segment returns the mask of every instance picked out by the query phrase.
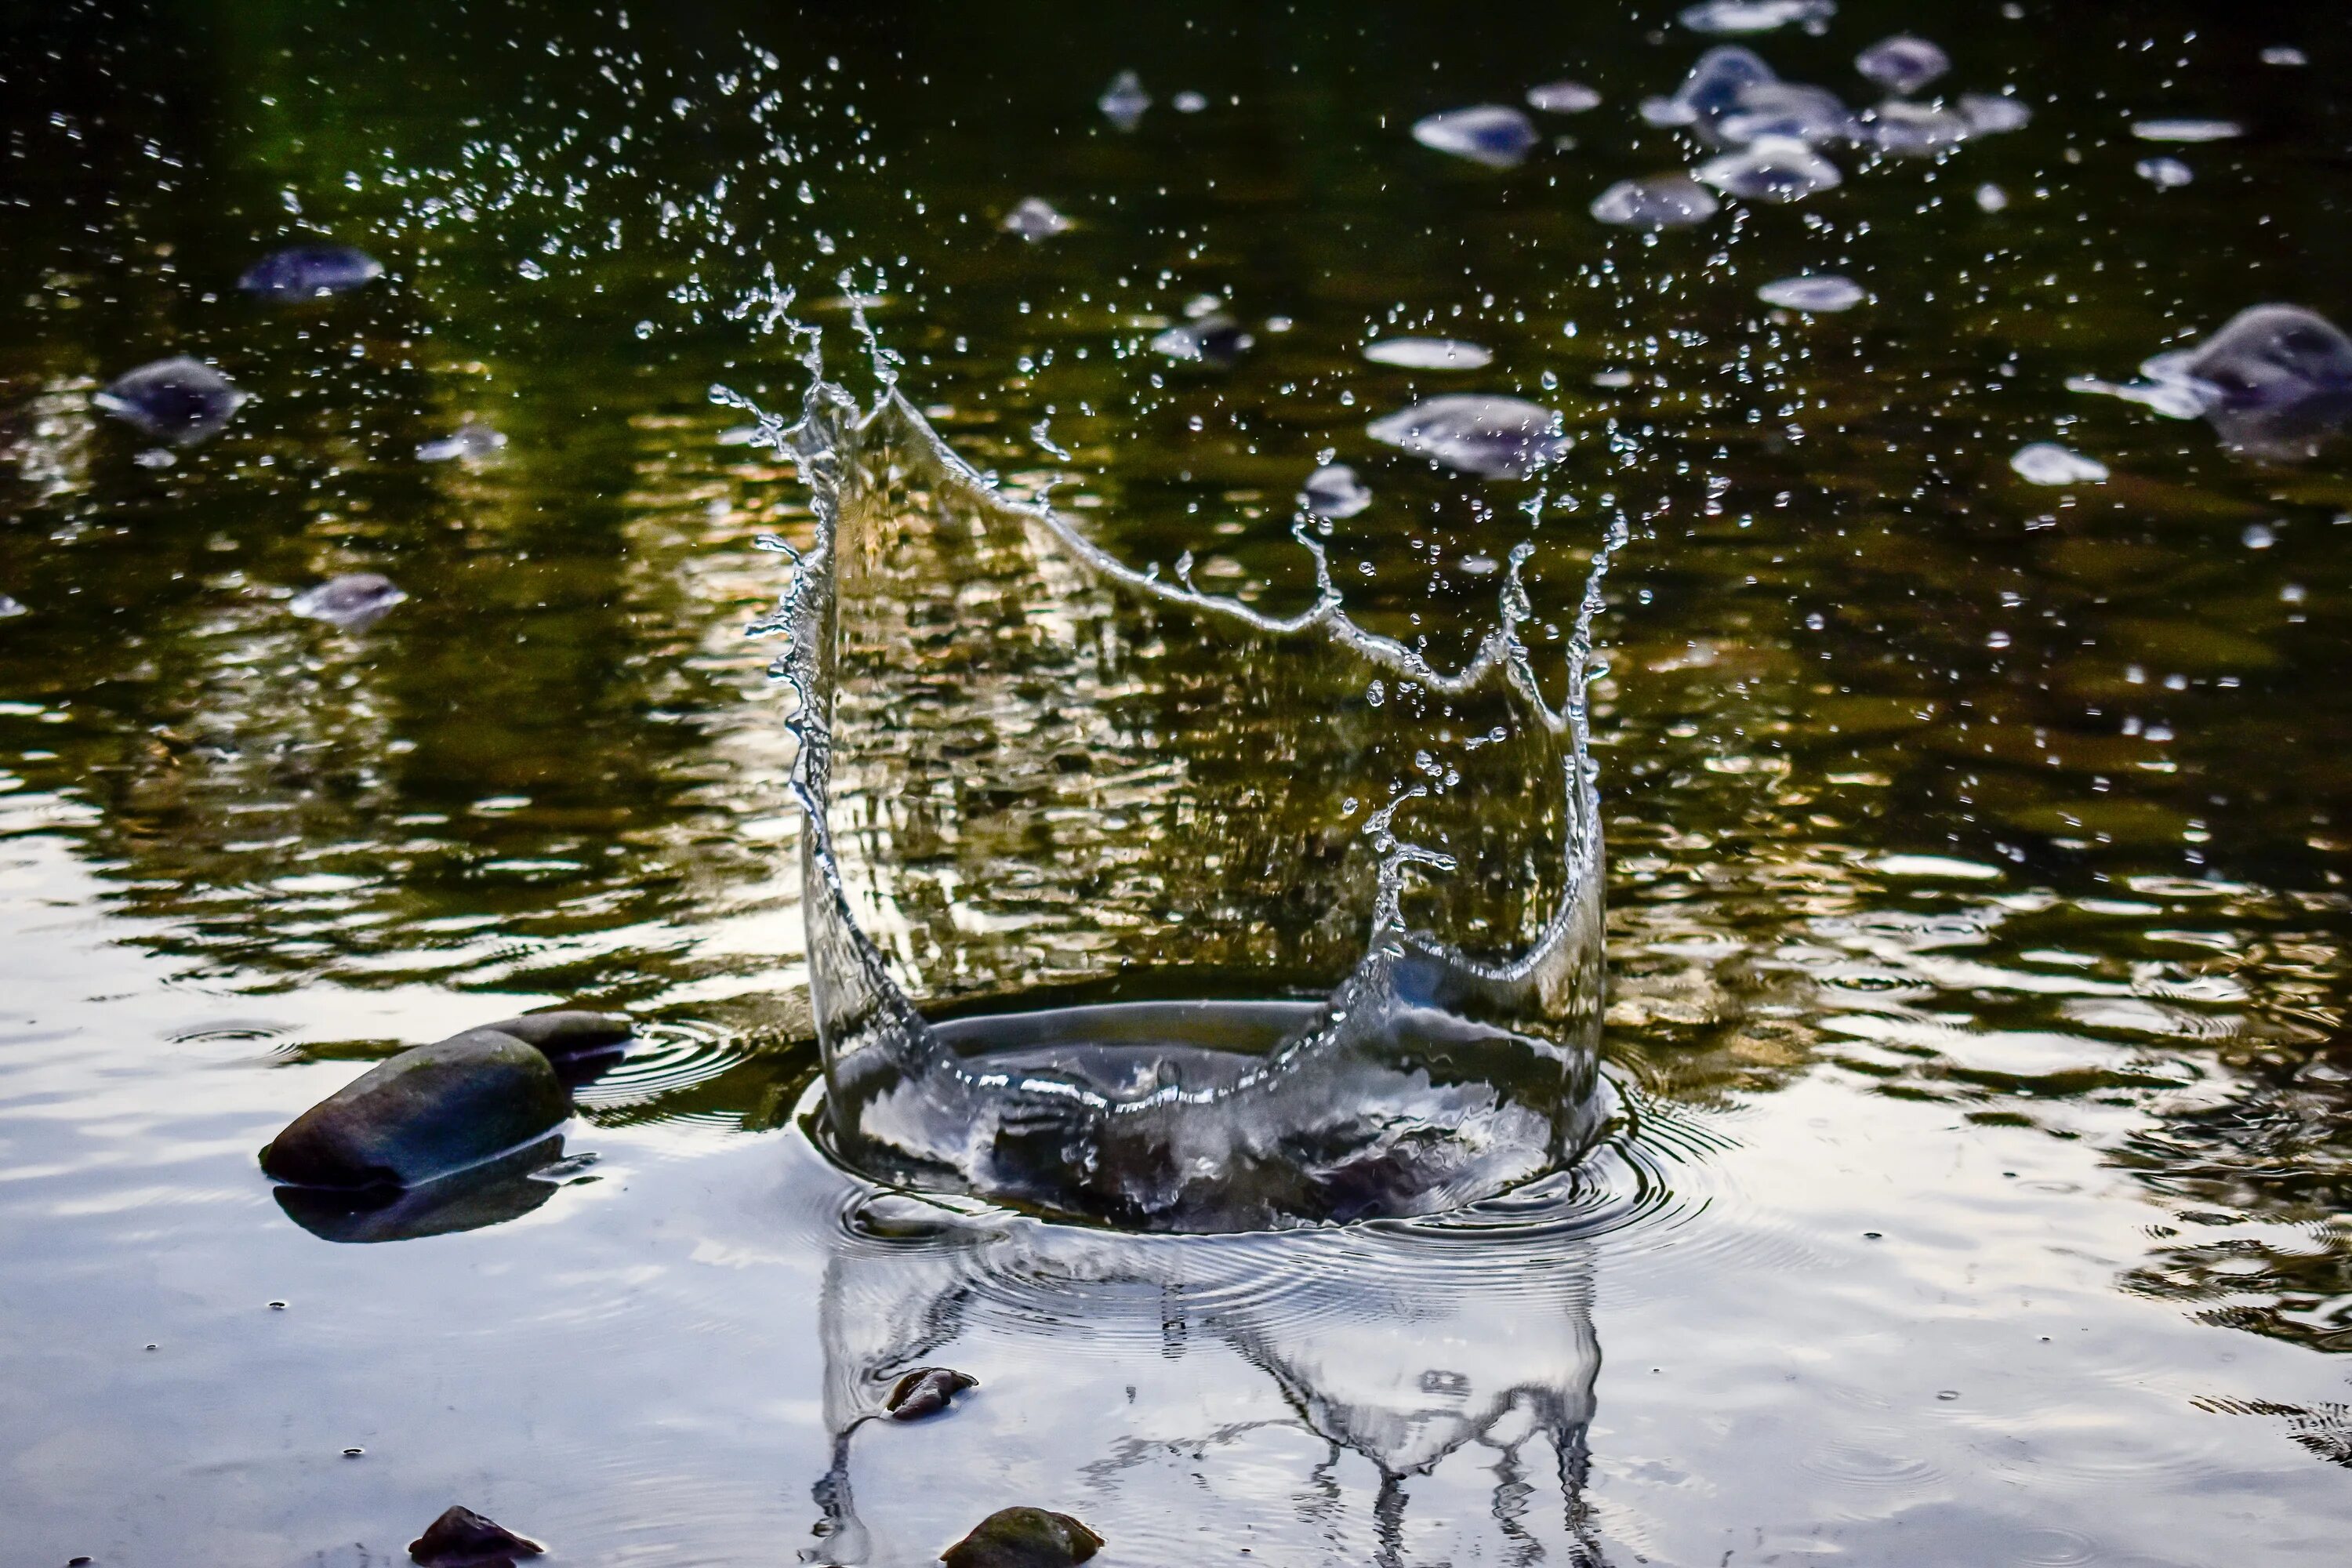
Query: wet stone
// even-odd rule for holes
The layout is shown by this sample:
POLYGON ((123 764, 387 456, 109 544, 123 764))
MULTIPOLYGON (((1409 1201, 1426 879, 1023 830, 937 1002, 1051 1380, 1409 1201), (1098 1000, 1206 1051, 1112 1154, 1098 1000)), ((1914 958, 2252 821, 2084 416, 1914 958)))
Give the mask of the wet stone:
POLYGON ((2147 141, 2189 143, 2201 143, 2236 138, 2243 134, 2243 128, 2237 122, 2220 120, 2179 118, 2140 121, 2133 123, 2130 129, 2136 137, 2147 141))
POLYGON ((1413 140, 1424 147, 1493 167, 1509 167, 1520 163, 1540 139, 1526 114, 1517 109, 1497 105, 1482 105, 1427 116, 1414 122, 1411 130, 1413 140))
POLYGON ((2011 458, 2011 467, 2019 476, 2032 484, 2049 486, 2105 482, 2110 476, 2106 466, 2053 443, 2039 442, 2020 448, 2011 458))
POLYGON ((1541 112, 1566 115, 1586 112, 1599 106, 1603 98, 1596 89, 1578 81, 1563 79, 1531 87, 1524 96, 1528 106, 1541 112))
POLYGON ((2021 129, 2032 121, 2032 110, 2023 103, 2012 98, 1983 93, 1962 93, 1956 101, 1956 107, 1973 134, 1985 135, 2002 133, 2021 129))
POLYGON ((429 1568, 488 1568, 492 1564, 544 1553, 544 1547, 467 1508, 453 1505, 436 1520, 407 1549, 412 1560, 429 1568))
POLYGON ((1810 313, 1839 312, 1851 309, 1867 300, 1866 292, 1854 281, 1840 275, 1817 275, 1783 279, 1765 284, 1758 289, 1759 298, 1771 305, 1810 313))
POLYGON ((899 1379, 886 1398, 885 1408, 892 1419, 903 1422, 918 1420, 947 1410, 955 1395, 978 1385, 978 1380, 966 1373, 950 1368, 928 1367, 916 1369, 899 1379))
POLYGON ((999 224, 1003 231, 1033 242, 1065 233, 1072 226, 1069 220, 1041 198, 1030 197, 1024 199, 1009 211, 999 224))
POLYGON ((1685 226, 1706 221, 1719 212, 1720 203, 1713 194, 1686 175, 1677 174, 1619 182, 1602 192, 1591 205, 1591 215, 1600 222, 1626 226, 1653 229, 1685 226))
POLYGON ((364 573, 339 575, 296 596, 288 606, 293 615, 329 623, 349 629, 362 629, 377 620, 409 596, 387 578, 378 574, 364 573))
POLYGON ((1948 55, 1937 44, 1912 36, 1899 35, 1883 39, 1862 51, 1855 58, 1855 69, 1862 75, 1899 95, 1911 95, 1948 73, 1951 64, 1948 55))
POLYGON ((1135 130, 1153 101, 1150 93, 1145 90, 1137 73, 1131 69, 1119 72, 1097 100, 1098 110, 1118 130, 1125 132, 1135 130))
POLYGON ((1338 521, 1357 515, 1370 507, 1374 495, 1360 480, 1353 468, 1344 465, 1329 465, 1317 468, 1304 482, 1298 498, 1300 505, 1312 515, 1338 521))
POLYGON ((468 421, 449 435, 421 444, 416 450, 417 458, 424 461, 478 460, 488 458, 505 447, 509 438, 503 434, 479 422, 468 421))
POLYGON ((92 403, 101 410, 130 424, 150 437, 184 446, 197 443, 220 433, 247 396, 217 371, 192 358, 183 356, 150 363, 123 374, 92 397, 92 403))
POLYGON ((561 1065, 584 1056, 604 1054, 621 1050, 634 1038, 635 1024, 626 1016, 583 1010, 558 1010, 512 1017, 483 1026, 475 1032, 492 1031, 520 1040, 561 1065))
POLYGON ((1693 171, 1696 178, 1731 195, 1753 202, 1784 205, 1840 185, 1843 179, 1837 167, 1804 142, 1790 138, 1769 137, 1759 140, 1741 151, 1714 158, 1693 171))
POLYGON ((1433 397, 1370 423, 1366 428, 1374 438, 1455 470, 1486 478, 1525 478, 1558 459, 1572 443, 1559 431, 1559 416, 1550 409, 1510 396, 1471 394, 1433 397))
POLYGON ((543 1136, 569 1116, 569 1099, 547 1056, 511 1034, 478 1029, 401 1053, 377 1066, 294 1120, 259 1155, 263 1169, 275 1179, 307 1186, 348 1189, 394 1188, 416 1185, 477 1164, 543 1136))
POLYGON ((1369 361, 1388 365, 1427 370, 1466 370, 1481 368, 1492 362, 1492 353, 1481 345, 1459 340, 1443 339, 1399 338, 1376 341, 1363 348, 1363 356, 1369 361))
POLYGON ((1721 35, 1748 35, 1772 31, 1795 23, 1812 32, 1822 31, 1837 10, 1833 0, 1705 0, 1684 9, 1678 16, 1683 26, 1695 31, 1721 35))
POLYGON ((2168 157, 2154 157, 2139 161, 2135 166, 2136 173, 2160 189, 2169 189, 2186 185, 2194 180, 2194 173, 2189 166, 2179 159, 2168 157))
POLYGON ((940 1559, 951 1568, 1070 1568, 1093 1557, 1104 1543, 1102 1537, 1070 1515, 1031 1507, 1004 1508, 987 1517, 966 1536, 941 1552, 940 1559))
POLYGON ((367 254, 348 247, 305 244, 282 249, 262 258, 240 277, 237 287, 246 292, 274 300, 286 301, 324 297, 360 289, 383 275, 383 266, 367 254))

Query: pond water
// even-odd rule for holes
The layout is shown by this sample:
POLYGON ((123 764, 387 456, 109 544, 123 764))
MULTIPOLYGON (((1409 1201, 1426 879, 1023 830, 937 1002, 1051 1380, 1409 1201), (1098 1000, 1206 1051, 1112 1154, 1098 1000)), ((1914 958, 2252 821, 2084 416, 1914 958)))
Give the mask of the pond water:
MULTIPOLYGON (((907 7, 186 4, 14 6, 0 34, 0 1507, 7 1563, 386 1563, 452 1502, 484 1511, 573 1563, 925 1562, 998 1507, 1066 1510, 1106 1538, 1099 1563, 2336 1564, 2352 1521, 2352 1051, 2344 1030, 2352 838, 2336 747, 2352 735, 2352 441, 2194 392, 2192 348, 2263 303, 2352 322, 2342 269, 2352 25, 2318 8, 1961 4, 1563 7, 907 7), (1106 558, 1279 622, 1333 585, 1363 631, 1452 671, 1510 620, 1556 709, 1573 687, 1579 608, 1597 581, 1589 706, 1606 907, 1597 1050, 1553 1167, 1460 1211, 1204 1236, 1132 1234, 1119 1214, 898 1171, 929 1199, 856 1174, 824 1119, 791 686, 772 678, 779 601, 824 533, 811 453, 767 445, 747 408, 799 409, 812 330, 845 397, 905 399, 876 471, 906 479, 926 437, 1106 558), (404 1046, 559 1003, 628 1013, 639 1033, 548 1152, 457 1202, 339 1224, 275 1194, 254 1155, 293 1115, 404 1046), (184 355, 218 372, 192 435, 92 401, 131 370, 184 355), (1854 57, 1898 33, 1940 45, 1950 69, 1891 107, 1854 57), (899 1375, 929 1363, 980 1380, 930 1421, 869 1422, 899 1375), (1741 104, 1683 89, 1703 50, 1735 43, 1785 79, 1741 104), (291 246, 319 246, 328 295, 239 281, 291 246), (1657 181, 1736 155, 1720 185, 1657 181)), ((850 912, 892 985, 965 1048, 1160 1026, 1262 1054, 1321 1011, 1378 930, 1363 823, 1404 789, 1456 870, 1416 882, 1401 918, 1506 953, 1538 942, 1563 880, 1561 755, 1500 716, 1171 611, 1144 626, 1047 562, 1045 599, 870 595, 861 762, 835 806, 850 912), (888 611, 954 631, 957 608, 1124 655, 1076 672, 969 670, 999 639, 890 642, 888 611)), ((1515 1021, 1574 1057, 1575 1024, 1515 1021)))

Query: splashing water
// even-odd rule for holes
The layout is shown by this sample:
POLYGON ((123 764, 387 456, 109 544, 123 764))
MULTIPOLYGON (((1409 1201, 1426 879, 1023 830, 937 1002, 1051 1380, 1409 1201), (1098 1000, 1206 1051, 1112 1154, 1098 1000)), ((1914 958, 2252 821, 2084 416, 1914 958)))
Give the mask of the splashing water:
POLYGON ((1196 588, 1189 552, 1169 582, 1106 553, 1050 504, 1009 499, 954 454, 876 362, 885 386, 868 410, 824 377, 810 331, 811 384, 793 426, 720 389, 798 463, 819 528, 766 632, 790 639, 774 669, 794 695, 811 995, 826 1069, 826 1138, 840 1158, 887 1182, 983 1195, 1037 1213, 1149 1230, 1224 1231, 1435 1213, 1486 1199, 1575 1160, 1604 1121, 1596 1064, 1602 988, 1600 829, 1583 699, 1601 577, 1622 526, 1599 549, 1565 654, 1566 699, 1550 703, 1520 629, 1532 615, 1520 572, 1533 547, 1512 551, 1492 627, 1453 671, 1349 616, 1306 517, 1293 528, 1315 577, 1311 603, 1287 616, 1196 588), (1265 757, 1283 757, 1290 788, 1266 792, 1265 757))

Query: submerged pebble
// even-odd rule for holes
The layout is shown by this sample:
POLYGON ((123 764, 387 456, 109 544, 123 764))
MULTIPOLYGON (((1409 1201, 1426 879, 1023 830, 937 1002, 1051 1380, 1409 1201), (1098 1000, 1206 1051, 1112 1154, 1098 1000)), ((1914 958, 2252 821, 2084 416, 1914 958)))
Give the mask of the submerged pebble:
POLYGON ((1696 179, 1732 195, 1754 202, 1786 204, 1843 184, 1839 169, 1803 142, 1785 137, 1762 137, 1742 150, 1709 160, 1692 172, 1696 179))
POLYGON ((311 299, 355 290, 383 276, 383 268, 374 258, 352 247, 324 245, 301 245, 282 249, 262 258, 240 277, 237 286, 246 292, 278 300, 311 299))
POLYGON ((1607 189, 1591 204, 1591 215, 1602 223, 1654 229, 1684 226, 1706 221, 1720 210, 1717 196, 1685 174, 1675 174, 1643 179, 1620 181, 1607 189))
POLYGON ((1093 1557, 1104 1543, 1103 1538, 1070 1515, 1031 1507, 1013 1507, 989 1515, 967 1535, 940 1553, 940 1560, 952 1568, 1070 1568, 1093 1557))
POLYGON ((1300 505, 1312 515, 1337 521, 1358 515, 1372 504, 1372 491, 1362 483, 1353 468, 1345 465, 1328 465, 1317 468, 1305 479, 1298 498, 1300 505))
POLYGON ((1853 61, 1858 73, 1899 95, 1908 95, 1946 75, 1951 65, 1948 53, 1932 42, 1908 35, 1897 35, 1883 39, 1862 51, 1853 61))
POLYGON ((492 1030, 477 1030, 404 1052, 378 1065, 294 1120, 259 1155, 263 1169, 275 1179, 302 1185, 345 1189, 403 1188, 428 1182, 543 1136, 569 1115, 569 1099, 548 1058, 516 1037, 492 1030))
POLYGON ((1486 478, 1524 478, 1559 458, 1572 443, 1559 431, 1559 418, 1554 411, 1518 398, 1496 395, 1465 394, 1429 398, 1369 424, 1367 432, 1376 439, 1456 470, 1486 478))
POLYGON ((1543 112, 1565 115, 1585 112, 1600 105, 1603 97, 1590 86, 1570 79, 1563 79, 1531 87, 1524 96, 1529 107, 1543 112))
POLYGON ((1540 139, 1532 123, 1518 109, 1497 105, 1481 105, 1429 115, 1414 122, 1410 134, 1423 146, 1492 167, 1509 167, 1521 162, 1540 139))
POLYGON ((2011 458, 2011 467, 2020 477, 2035 485, 2051 486, 2103 482, 2110 477, 2106 466, 2053 443, 2039 442, 2020 448, 2011 458))
POLYGON ((2192 169, 2180 160, 2165 155, 2141 160, 2135 166, 2136 173, 2160 189, 2176 188, 2192 183, 2194 176, 2192 169))
POLYGON ((1851 309, 1867 300, 1866 292, 1854 281, 1840 275, 1816 275, 1788 278, 1767 283, 1758 289, 1758 296, 1767 303, 1810 313, 1837 312, 1851 309))
POLYGON ((909 1372, 897 1383, 885 1400, 885 1409, 895 1421, 914 1421, 946 1410, 956 1394, 978 1386, 978 1380, 964 1373, 949 1368, 925 1367, 909 1372))
POLYGON ((180 356, 147 363, 123 374, 91 397, 95 405, 154 437, 184 446, 199 442, 219 433, 247 397, 217 371, 192 358, 180 356))
POLYGON ((432 1522, 419 1538, 408 1544, 412 1560, 429 1568, 480 1568, 522 1557, 541 1555, 545 1548, 504 1528, 486 1517, 461 1506, 452 1506, 432 1522))
POLYGON ((1098 110, 1118 129, 1124 132, 1135 129, 1153 101, 1150 93, 1145 90, 1137 73, 1130 69, 1120 71, 1097 100, 1098 110))
POLYGON ((1810 31, 1820 31, 1836 12, 1835 0, 1704 0, 1685 9, 1678 15, 1682 25, 1693 30, 1720 35, 1745 35, 1771 31, 1791 24, 1802 24, 1810 31))
POLYGON ((290 612, 299 616, 330 623, 349 629, 364 629, 409 596, 384 576, 371 573, 341 574, 299 595, 289 605, 290 612))
POLYGON ((2130 128, 2134 135, 2141 140, 2191 143, 2200 143, 2235 138, 2243 134, 2243 127, 2237 122, 2215 119, 2178 118, 2135 121, 2130 128))
POLYGON ((2021 129, 2032 121, 2032 110, 2018 100, 2003 96, 1981 93, 1963 93, 1957 99, 1957 108, 1973 133, 1980 135, 1999 134, 2021 129))
POLYGON ((490 457, 507 446, 508 438, 504 434, 478 422, 467 421, 450 435, 421 444, 415 451, 419 459, 431 462, 467 459, 478 460, 490 457))
POLYGON ((1410 338, 1380 340, 1367 345, 1362 352, 1365 359, 1387 365, 1432 370, 1465 370, 1481 368, 1492 362, 1492 352, 1480 345, 1460 340, 1410 338))
POLYGON ((1023 198, 1001 220, 1000 226, 1003 230, 1032 242, 1066 232, 1071 226, 1070 221, 1040 197, 1023 198))

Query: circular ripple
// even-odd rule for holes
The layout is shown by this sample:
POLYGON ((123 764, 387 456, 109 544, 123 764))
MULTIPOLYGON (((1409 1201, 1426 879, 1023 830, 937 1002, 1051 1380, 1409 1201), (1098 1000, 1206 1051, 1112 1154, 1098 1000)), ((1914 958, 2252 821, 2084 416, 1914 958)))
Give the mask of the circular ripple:
POLYGON ((611 1110, 645 1105, 719 1077, 748 1058, 740 1038, 707 1026, 688 1023, 656 1022, 642 1024, 619 1061, 574 1090, 574 1100, 585 1110, 611 1110))

